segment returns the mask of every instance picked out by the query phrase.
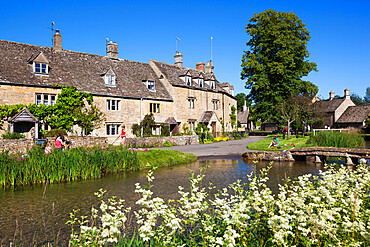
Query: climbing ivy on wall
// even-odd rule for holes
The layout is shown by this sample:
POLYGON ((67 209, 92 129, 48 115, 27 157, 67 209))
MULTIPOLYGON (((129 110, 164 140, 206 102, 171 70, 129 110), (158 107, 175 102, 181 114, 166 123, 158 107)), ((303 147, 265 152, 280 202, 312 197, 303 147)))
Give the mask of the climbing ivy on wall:
POLYGON ((25 107, 39 120, 45 123, 55 129, 61 129, 69 131, 75 123, 78 125, 89 133, 99 125, 104 118, 104 114, 93 105, 93 97, 91 93, 77 91, 76 87, 68 86, 62 86, 61 92, 58 96, 55 106, 48 105, 48 106, 42 104, 38 105, 34 104, 26 105, 22 104, 12 105, 0 105, 0 125, 2 126, 4 122, 8 120, 17 113, 21 111, 25 107), (84 113, 90 115, 89 117, 85 117, 84 113), (93 111, 89 110, 93 107, 93 111), (77 111, 80 114, 76 114, 77 111))

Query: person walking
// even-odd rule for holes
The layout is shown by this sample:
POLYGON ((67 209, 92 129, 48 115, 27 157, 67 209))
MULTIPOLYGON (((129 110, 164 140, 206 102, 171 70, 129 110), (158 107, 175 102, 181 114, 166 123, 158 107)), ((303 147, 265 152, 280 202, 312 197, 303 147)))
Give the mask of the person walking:
POLYGON ((121 145, 124 146, 126 137, 125 125, 122 125, 121 128, 121 136, 120 134, 121 138, 121 145))

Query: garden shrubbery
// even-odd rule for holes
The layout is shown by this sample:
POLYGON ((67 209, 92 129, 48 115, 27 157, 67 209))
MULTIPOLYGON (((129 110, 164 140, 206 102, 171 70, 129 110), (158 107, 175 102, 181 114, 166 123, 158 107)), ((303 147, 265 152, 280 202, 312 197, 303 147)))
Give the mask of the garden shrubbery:
POLYGON ((7 131, 7 133, 6 131, 3 135, 2 133, 2 138, 5 139, 21 139, 25 138, 25 135, 21 133, 14 132, 12 133, 7 131))

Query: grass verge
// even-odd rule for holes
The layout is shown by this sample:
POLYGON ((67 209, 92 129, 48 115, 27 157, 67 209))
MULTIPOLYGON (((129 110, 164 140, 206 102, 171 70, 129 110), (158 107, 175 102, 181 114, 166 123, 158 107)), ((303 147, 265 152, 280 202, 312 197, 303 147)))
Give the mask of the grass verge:
POLYGON ((194 154, 185 153, 175 150, 152 149, 144 152, 137 152, 137 156, 140 163, 140 167, 143 168, 148 167, 147 164, 149 164, 149 167, 157 166, 158 167, 166 167, 174 165, 183 164, 193 162, 197 160, 197 158, 194 154))
POLYGON ((313 145, 308 145, 307 142, 309 138, 308 136, 296 138, 297 137, 293 136, 292 135, 290 139, 282 139, 282 135, 278 135, 280 150, 276 147, 272 148, 268 148, 268 147, 273 139, 274 135, 269 135, 268 138, 259 141, 251 144, 247 146, 247 149, 253 150, 270 151, 280 151, 293 148, 293 147, 298 148, 307 147, 313 145))

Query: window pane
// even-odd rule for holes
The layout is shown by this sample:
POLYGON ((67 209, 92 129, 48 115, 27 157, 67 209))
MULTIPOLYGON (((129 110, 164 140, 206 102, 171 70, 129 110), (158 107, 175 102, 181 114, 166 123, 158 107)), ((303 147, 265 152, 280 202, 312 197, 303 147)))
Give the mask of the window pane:
POLYGON ((42 65, 42 69, 41 73, 45 73, 46 74, 47 73, 46 68, 47 70, 47 65, 45 64, 40 64, 42 65))
POLYGON ((111 125, 111 135, 115 135, 116 131, 116 125, 111 125))
POLYGON ((44 99, 43 103, 44 105, 48 105, 49 99, 48 101, 49 95, 45 94, 44 95, 44 99))
POLYGON ((107 110, 110 110, 111 108, 110 104, 110 100, 107 100, 107 110))
POLYGON ((42 103, 42 95, 40 94, 36 94, 36 105, 38 105, 42 103))
POLYGON ((50 95, 50 105, 53 105, 51 106, 55 105, 56 101, 55 97, 56 99, 56 96, 54 95, 50 95))
POLYGON ((110 135, 110 125, 106 125, 106 135, 110 135))
POLYGON ((160 106, 161 105, 157 104, 157 113, 161 112, 160 111, 160 106))
POLYGON ((120 100, 117 100, 117 110, 120 110, 120 100))
POLYGON ((114 100, 112 100, 112 107, 111 105, 112 110, 116 110, 116 101, 114 100))
POLYGON ((40 73, 41 71, 40 63, 35 63, 35 71, 36 73, 40 73))

